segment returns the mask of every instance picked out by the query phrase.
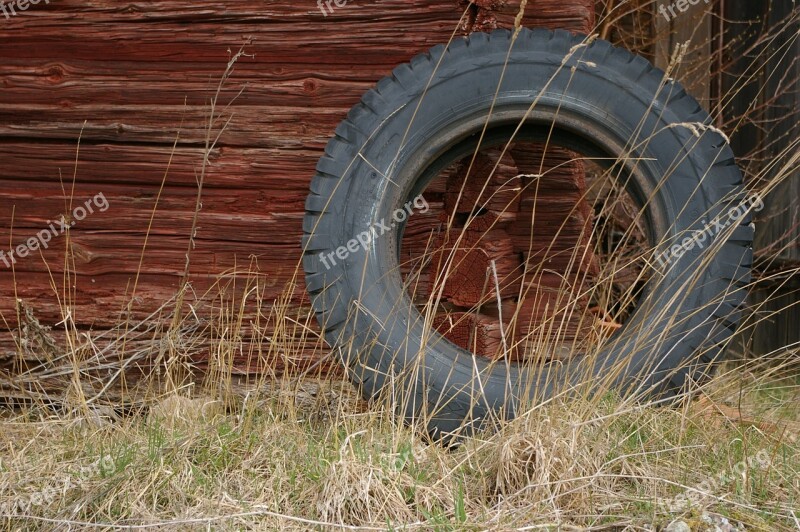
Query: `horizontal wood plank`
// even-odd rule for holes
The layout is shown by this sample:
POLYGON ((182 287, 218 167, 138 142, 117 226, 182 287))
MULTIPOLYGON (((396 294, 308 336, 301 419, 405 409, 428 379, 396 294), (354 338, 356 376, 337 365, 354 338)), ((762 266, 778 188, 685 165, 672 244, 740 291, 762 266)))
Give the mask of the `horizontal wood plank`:
MULTIPOLYGON (((462 19, 468 4, 454 0, 354 0, 324 16, 314 2, 244 0, 203 2, 173 1, 56 0, 32 6, 0 24, 0 88, 0 249, 7 253, 101 192, 110 206, 76 221, 69 234, 54 236, 44 253, 20 257, 13 270, 0 262, 0 355, 12 358, 18 347, 10 331, 17 327, 16 298, 24 299, 47 326, 64 321, 65 312, 80 330, 100 332, 124 320, 144 319, 177 291, 183 271, 206 141, 209 103, 232 55, 244 44, 247 55, 240 57, 218 100, 230 121, 209 156, 189 276, 196 292, 213 300, 216 288, 235 278, 240 285, 253 276, 259 278, 262 306, 244 308, 243 315, 255 319, 278 303, 305 314, 309 312, 301 278, 296 277, 305 198, 315 166, 335 128, 366 91, 396 66, 435 45, 474 30, 513 26, 520 0, 462 19), (280 303, 286 285, 295 287, 287 303, 280 303), (152 225, 150 219, 163 179, 164 185, 152 225), (70 274, 65 285, 64 264, 68 256, 70 274), (146 233, 150 235, 145 254, 141 255, 146 233)), ((593 24, 592 0, 540 0, 528 6, 523 23, 587 32, 593 24)), ((304 344, 299 335, 294 345, 301 363, 309 363, 324 352, 312 340, 304 344)), ((246 373, 254 370, 239 353, 233 363, 246 373)), ((264 335, 283 334, 278 323, 264 325, 264 335)), ((195 361, 205 368, 212 357, 210 348, 195 361)), ((297 362, 272 361, 278 373, 297 362)), ((441 191, 434 191, 431 201, 441 201, 441 191)))

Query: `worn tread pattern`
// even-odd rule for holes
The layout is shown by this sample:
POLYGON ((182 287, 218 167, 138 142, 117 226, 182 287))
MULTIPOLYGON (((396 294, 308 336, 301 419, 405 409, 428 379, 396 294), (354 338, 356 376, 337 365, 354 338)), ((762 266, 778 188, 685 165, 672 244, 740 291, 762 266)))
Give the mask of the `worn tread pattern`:
MULTIPOLYGON (((338 127, 319 161, 310 188, 303 225, 303 265, 312 306, 327 338, 367 398, 377 397, 392 375, 392 387, 408 374, 414 375, 404 389, 407 406, 398 413, 410 420, 425 413, 431 433, 447 433, 460 427, 466 421, 484 420, 496 412, 511 418, 522 395, 522 371, 512 367, 509 375, 501 365, 487 370, 487 381, 480 384, 486 395, 477 397, 474 371, 455 362, 450 369, 439 367, 435 346, 415 370, 400 353, 398 333, 380 333, 393 325, 381 322, 384 317, 370 314, 367 323, 356 308, 361 302, 355 265, 343 260, 332 268, 324 266, 319 254, 329 254, 355 235, 350 202, 381 182, 375 171, 367 178, 356 175, 360 157, 376 140, 376 134, 394 127, 396 136, 403 137, 407 123, 401 125, 394 116, 417 106, 423 94, 450 82, 454 91, 470 91, 462 76, 482 76, 504 60, 512 43, 512 32, 499 29, 491 34, 477 33, 446 46, 439 45, 399 66, 367 92, 338 127), (429 404, 439 398, 448 399, 434 411, 429 404)), ((617 87, 619 94, 597 92, 596 104, 621 117, 628 103, 621 98, 638 98, 649 110, 637 126, 637 118, 623 117, 639 138, 655 134, 666 124, 690 123, 712 126, 711 118, 682 87, 644 59, 599 39, 579 47, 587 38, 561 30, 523 29, 513 44, 510 64, 528 65, 546 77, 557 70, 572 71, 569 82, 556 87, 571 96, 574 87, 591 83, 599 77, 617 87)), ((752 223, 749 215, 740 220, 731 237, 717 246, 706 272, 697 283, 694 305, 680 309, 675 342, 657 369, 647 369, 654 354, 644 352, 635 354, 639 359, 619 383, 621 388, 646 387, 662 397, 672 397, 693 381, 702 380, 735 330, 742 309, 752 261, 752 223), (685 364, 695 354, 697 363, 685 364)), ((669 138, 692 148, 686 162, 676 163, 674 174, 667 179, 673 195, 667 199, 677 211, 685 206, 712 217, 741 201, 742 175, 724 138, 711 127, 695 129, 677 126, 669 128, 669 138), (696 191, 689 196, 677 183, 696 185, 696 191)), ((590 368, 597 373, 605 371, 616 354, 590 368)), ((546 396, 552 383, 534 383, 535 392, 546 396)), ((663 290, 680 290, 680 276, 663 290)), ((673 164, 669 157, 664 157, 666 166, 673 164)))

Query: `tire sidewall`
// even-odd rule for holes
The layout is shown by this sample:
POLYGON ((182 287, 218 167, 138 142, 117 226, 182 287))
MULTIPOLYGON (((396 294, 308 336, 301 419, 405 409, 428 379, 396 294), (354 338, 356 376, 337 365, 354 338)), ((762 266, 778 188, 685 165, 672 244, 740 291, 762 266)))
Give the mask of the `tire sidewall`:
MULTIPOLYGON (((597 62, 580 59, 589 48, 564 63, 564 53, 516 46, 510 57, 499 53, 482 58, 478 66, 466 55, 451 63, 445 59, 429 85, 422 78, 418 87, 406 88, 406 95, 357 128, 371 132, 350 165, 333 203, 341 207, 332 248, 343 245, 379 222, 387 222, 408 198, 420 170, 454 144, 453 131, 479 131, 491 112, 493 125, 518 122, 523 118, 546 121, 555 116, 558 125, 597 144, 611 154, 624 154, 635 162, 632 169, 641 193, 648 197, 650 220, 655 228, 657 241, 669 243, 697 225, 699 219, 716 215, 697 176, 706 176, 717 158, 728 156, 729 148, 722 143, 709 150, 710 139, 697 138, 690 129, 670 126, 681 121, 666 105, 673 84, 661 91, 628 80, 597 62)), ((368 247, 340 262, 330 275, 341 298, 357 303, 348 308, 350 318, 342 331, 328 334, 328 341, 337 345, 344 337, 355 339, 345 358, 355 378, 368 386, 367 395, 375 395, 384 385, 388 374, 403 375, 413 364, 422 369, 409 378, 418 385, 409 391, 413 405, 405 410, 408 417, 418 410, 421 402, 438 402, 443 396, 470 395, 470 405, 456 398, 454 410, 482 415, 520 393, 507 384, 529 380, 526 369, 516 365, 492 364, 461 349, 431 332, 403 289, 397 267, 397 233, 393 231, 376 237, 368 247), (475 375, 480 376, 486 395, 476 402, 473 394, 475 375)), ((701 250, 688 251, 666 271, 651 290, 650 308, 679 313, 681 307, 697 308, 706 296, 701 288, 686 295, 676 309, 672 287, 685 285, 693 275, 703 287, 703 279, 713 268, 696 269, 701 250)), ((608 359, 657 347, 676 359, 695 346, 662 345, 663 341, 643 341, 640 334, 634 339, 622 339, 606 351, 608 359)), ((637 329, 661 334, 662 322, 638 311, 632 319, 637 329)), ((678 338, 696 328, 696 321, 674 325, 673 337, 678 338)))

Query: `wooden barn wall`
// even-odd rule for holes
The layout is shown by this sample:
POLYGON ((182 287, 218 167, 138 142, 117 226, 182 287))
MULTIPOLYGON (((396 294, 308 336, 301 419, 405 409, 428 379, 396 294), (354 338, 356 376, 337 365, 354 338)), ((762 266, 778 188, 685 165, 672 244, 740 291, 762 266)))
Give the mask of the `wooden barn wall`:
MULTIPOLYGON (((229 122, 209 154, 190 265, 190 278, 195 294, 236 279, 240 291, 249 272, 258 272, 258 293, 268 308, 294 280, 299 257, 304 202, 317 159, 336 126, 365 91, 399 64, 458 33, 512 26, 520 1, 477 0, 458 27, 467 3, 456 0, 352 0, 324 16, 314 1, 280 0, 175 1, 50 0, 0 19, 0 249, 9 252, 94 197, 93 212, 70 227, 69 236, 53 237, 47 248, 17 259, 12 269, 0 261, 0 355, 7 365, 21 349, 18 338, 18 298, 46 326, 52 326, 55 341, 64 341, 64 327, 96 334, 121 322, 146 317, 175 294, 184 271, 206 141, 209 102, 233 53, 246 45, 219 97, 220 111, 229 122)), ((594 0, 538 0, 528 4, 523 24, 586 32, 594 26, 594 0)), ((270 369, 280 372, 287 363, 303 366, 322 351, 302 343, 270 369)), ((289 305, 302 311, 306 304, 301 279, 289 305)), ((237 354, 236 365, 247 373, 248 358, 237 354)), ((263 336, 287 334, 267 325, 263 336)), ((212 356, 201 348, 199 358, 212 356)))
POLYGON ((797 37, 800 32, 799 7, 793 0, 772 0, 762 3, 755 3, 744 0, 725 0, 723 37, 728 47, 731 66, 722 78, 723 90, 732 95, 727 112, 733 119, 750 114, 731 135, 732 148, 736 154, 756 153, 748 167, 751 180, 759 176, 762 185, 781 179, 765 199, 765 208, 757 215, 755 239, 756 268, 762 270, 762 277, 752 295, 750 303, 754 313, 742 329, 741 338, 749 353, 759 355, 780 353, 789 346, 795 349, 800 345, 800 226, 800 166, 790 164, 790 158, 798 153, 797 142, 800 137, 800 41, 797 37))

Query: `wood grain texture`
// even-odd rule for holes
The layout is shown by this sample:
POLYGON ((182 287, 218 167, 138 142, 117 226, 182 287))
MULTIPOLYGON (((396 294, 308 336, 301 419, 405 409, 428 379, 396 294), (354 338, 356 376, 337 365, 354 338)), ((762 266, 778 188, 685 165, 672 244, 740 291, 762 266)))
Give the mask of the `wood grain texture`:
MULTIPOLYGON (((337 124, 367 89, 398 65, 455 34, 512 26, 520 0, 482 5, 474 18, 459 0, 354 0, 324 17, 314 2, 244 0, 203 2, 165 1, 60 0, 34 6, 0 24, 0 228, 0 250, 11 251, 83 202, 102 192, 110 207, 78 221, 67 235, 54 236, 47 249, 20 259, 11 270, 0 263, 0 356, 10 361, 20 349, 11 332, 18 327, 15 299, 25 299, 45 325, 56 325, 68 315, 78 331, 103 331, 122 320, 145 318, 176 292, 184 269, 203 159, 209 103, 231 56, 245 44, 245 52, 220 95, 227 126, 209 157, 191 259, 190 278, 198 298, 233 278, 259 277, 264 308, 245 308, 242 315, 253 318, 263 313, 292 285, 288 306, 300 313, 309 312, 296 271, 299 260, 304 201, 316 163, 337 124)), ((586 32, 593 26, 593 2, 586 0, 541 0, 529 3, 523 24, 586 32)), ((272 370, 311 364, 321 356, 317 338, 300 327, 290 363, 274 362, 272 370)), ((239 353, 234 363, 245 373, 255 371, 239 353)), ((266 337, 283 330, 274 322, 263 327, 266 337)), ((213 351, 199 349, 198 365, 213 351)))

